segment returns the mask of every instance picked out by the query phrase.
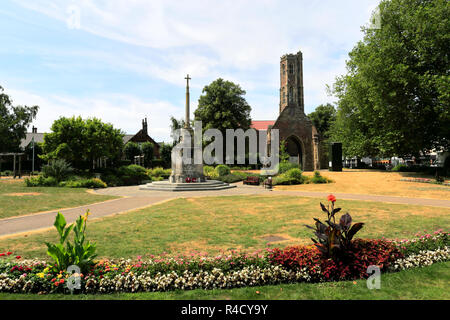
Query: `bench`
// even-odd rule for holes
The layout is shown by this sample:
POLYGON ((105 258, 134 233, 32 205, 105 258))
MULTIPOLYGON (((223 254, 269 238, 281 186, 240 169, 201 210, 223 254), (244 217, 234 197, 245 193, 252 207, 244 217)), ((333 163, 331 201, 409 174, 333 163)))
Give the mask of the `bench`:
POLYGON ((243 184, 250 185, 260 185, 259 177, 255 176, 248 176, 243 182, 243 184))

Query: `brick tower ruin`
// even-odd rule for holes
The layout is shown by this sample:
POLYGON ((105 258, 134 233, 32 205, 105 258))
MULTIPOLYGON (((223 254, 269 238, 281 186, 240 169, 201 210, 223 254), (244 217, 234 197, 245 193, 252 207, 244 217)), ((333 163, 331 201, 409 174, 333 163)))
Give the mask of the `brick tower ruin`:
POLYGON ((297 163, 301 165, 302 170, 307 171, 313 171, 327 166, 327 159, 323 157, 322 147, 320 143, 320 135, 310 119, 306 115, 304 111, 303 63, 303 59, 302 52, 300 51, 296 54, 286 54, 281 57, 280 66, 280 93, 279 116, 272 127, 272 129, 279 129, 280 141, 285 141, 287 145, 287 151, 290 156, 289 162, 297 163))

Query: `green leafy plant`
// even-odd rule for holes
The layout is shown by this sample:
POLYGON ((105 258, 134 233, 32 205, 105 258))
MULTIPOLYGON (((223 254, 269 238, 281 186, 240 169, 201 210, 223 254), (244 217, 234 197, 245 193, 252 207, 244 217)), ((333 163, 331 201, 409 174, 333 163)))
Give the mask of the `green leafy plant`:
POLYGON ((305 226, 315 231, 314 233, 318 240, 311 238, 314 243, 324 257, 333 259, 334 260, 340 260, 345 259, 347 253, 351 248, 353 236, 363 227, 364 223, 356 223, 352 225, 352 219, 349 213, 343 214, 337 224, 335 215, 342 209, 334 207, 336 199, 333 195, 329 195, 328 199, 331 205, 326 206, 320 202, 321 210, 327 214, 327 219, 323 224, 319 219, 315 218, 315 227, 305 226))
POLYGON ((90 213, 89 209, 84 216, 79 216, 75 223, 68 226, 64 217, 61 213, 58 213, 55 219, 54 225, 59 235, 59 243, 55 244, 46 242, 47 248, 48 248, 47 253, 55 262, 55 267, 60 271, 64 271, 71 265, 77 265, 84 273, 94 264, 93 259, 97 256, 95 253, 97 245, 86 240, 86 225, 88 217, 90 213), (74 234, 73 244, 67 239, 72 230, 74 234))
POLYGON ((218 165, 215 169, 215 171, 218 175, 219 177, 227 175, 229 175, 231 172, 230 168, 226 165, 218 165))
POLYGON ((56 159, 58 160, 53 160, 48 164, 43 166, 42 168, 42 172, 45 178, 46 177, 53 177, 59 182, 63 180, 69 176, 73 171, 73 169, 68 162, 67 162, 63 159, 56 159))
POLYGON ((321 176, 320 172, 319 171, 315 171, 314 174, 314 176, 310 178, 309 183, 318 184, 325 184, 333 181, 325 177, 321 176))

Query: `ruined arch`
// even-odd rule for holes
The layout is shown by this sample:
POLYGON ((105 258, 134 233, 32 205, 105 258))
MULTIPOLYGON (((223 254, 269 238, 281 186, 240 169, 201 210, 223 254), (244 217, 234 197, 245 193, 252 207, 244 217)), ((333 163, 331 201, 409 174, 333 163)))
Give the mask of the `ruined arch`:
POLYGON ((290 135, 286 140, 286 150, 290 157, 289 160, 291 162, 299 165, 303 170, 303 164, 305 163, 304 159, 305 155, 305 150, 303 144, 300 139, 296 136, 294 135, 290 135))

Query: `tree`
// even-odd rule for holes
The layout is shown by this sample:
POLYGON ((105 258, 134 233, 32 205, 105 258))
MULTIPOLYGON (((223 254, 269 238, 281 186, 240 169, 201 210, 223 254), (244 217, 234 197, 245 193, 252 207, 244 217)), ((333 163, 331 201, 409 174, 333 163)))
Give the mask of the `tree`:
POLYGON ((141 147, 142 153, 144 156, 144 161, 145 167, 149 168, 152 166, 152 162, 154 153, 154 145, 150 142, 144 142, 141 147))
MULTIPOLYGON (((199 99, 198 107, 194 113, 196 121, 202 121, 203 131, 210 129, 217 129, 222 133, 224 138, 223 151, 223 155, 226 155, 225 139, 226 135, 226 129, 236 129, 240 128, 246 130, 250 128, 251 122, 250 114, 251 108, 243 96, 247 93, 238 85, 220 78, 205 86, 199 99)), ((235 145, 235 159, 237 150, 235 145)), ((246 143, 248 147, 248 141, 246 143)))
POLYGON ((450 83, 448 49, 450 45, 450 24, 448 18, 450 14, 450 6, 446 0, 382 0, 379 6, 381 21, 381 29, 363 28, 364 39, 357 44, 350 53, 347 63, 347 74, 337 78, 332 90, 339 100, 336 122, 331 131, 333 139, 342 141, 344 154, 348 156, 380 155, 391 156, 417 155, 421 151, 426 151, 434 148, 448 149, 450 141, 450 83))
POLYGON ((135 157, 141 155, 141 149, 138 143, 137 143, 130 141, 124 147, 125 158, 133 162, 135 157))
POLYGON ((164 143, 162 143, 160 147, 160 153, 161 159, 163 163, 163 167, 166 168, 170 168, 171 166, 171 154, 173 146, 172 144, 164 143))
POLYGON ((52 123, 51 132, 44 135, 44 140, 43 147, 44 155, 40 156, 43 160, 48 161, 55 159, 63 159, 70 163, 76 168, 91 168, 93 160, 105 157, 115 162, 120 159, 123 146, 123 139, 124 133, 119 129, 115 129, 111 124, 105 123, 96 118, 84 120, 80 117, 74 117, 70 118, 62 117, 52 123))
POLYGON ((325 139, 329 139, 329 131, 331 126, 336 119, 336 110, 333 105, 328 103, 324 105, 320 105, 316 108, 314 112, 308 114, 308 118, 312 121, 317 130, 322 134, 325 139))
POLYGON ((25 138, 27 128, 32 121, 36 117, 39 107, 35 106, 30 107, 26 106, 13 106, 11 98, 6 93, 5 95, 4 90, 0 85, 0 152, 15 152, 20 150, 20 141, 25 138))
POLYGON ((250 114, 251 108, 243 96, 247 93, 238 85, 220 78, 203 88, 202 94, 199 99, 197 108, 194 113, 196 120, 202 121, 204 130, 212 128, 220 130, 224 135, 226 129, 234 129, 241 128, 244 130, 250 129, 251 121, 250 114))

